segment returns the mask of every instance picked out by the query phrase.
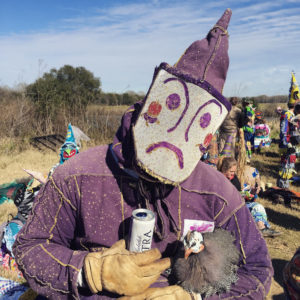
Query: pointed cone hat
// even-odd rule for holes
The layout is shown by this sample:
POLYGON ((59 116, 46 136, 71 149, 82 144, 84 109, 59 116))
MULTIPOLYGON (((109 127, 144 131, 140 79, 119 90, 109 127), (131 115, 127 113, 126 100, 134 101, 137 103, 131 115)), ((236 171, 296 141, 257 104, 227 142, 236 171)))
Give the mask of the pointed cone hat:
MULTIPOLYGON (((65 142, 64 143, 61 147, 60 150, 60 164, 63 164, 65 160, 69 158, 69 156, 65 157, 64 154, 66 152, 71 152, 72 154, 73 155, 78 153, 79 151, 79 149, 76 142, 72 127, 71 123, 69 123, 65 142)), ((71 157, 70 153, 67 154, 71 157)))
POLYGON ((289 99, 288 103, 290 104, 294 104, 300 100, 299 87, 296 80, 294 73, 292 71, 291 84, 289 92, 289 99))
POLYGON ((68 126, 68 128, 65 142, 71 142, 76 144, 76 143, 72 127, 71 123, 69 123, 68 126))
POLYGON ((226 140, 225 145, 221 153, 220 154, 221 156, 230 157, 231 157, 233 153, 232 154, 232 150, 233 144, 232 146, 233 140, 233 136, 231 135, 229 135, 226 140))
POLYGON ((198 80, 206 81, 221 93, 222 92, 229 65, 228 46, 228 32, 227 30, 232 13, 230 9, 227 9, 220 18, 204 39, 196 41, 189 46, 176 64, 175 67, 182 72, 198 80))

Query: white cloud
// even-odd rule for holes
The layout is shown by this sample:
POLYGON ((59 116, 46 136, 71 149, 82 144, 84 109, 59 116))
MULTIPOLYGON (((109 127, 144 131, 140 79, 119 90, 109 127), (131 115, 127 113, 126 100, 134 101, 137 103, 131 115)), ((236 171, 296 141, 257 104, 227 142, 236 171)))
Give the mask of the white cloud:
POLYGON ((230 37, 230 65, 224 94, 228 96, 238 93, 248 95, 287 93, 289 87, 290 73, 292 69, 300 72, 300 62, 298 58, 300 23, 300 6, 285 6, 286 1, 261 1, 256 4, 251 1, 239 1, 244 6, 236 7, 236 1, 221 1, 209 1, 200 5, 198 1, 176 2, 172 5, 159 1, 154 1, 142 4, 131 4, 102 9, 96 9, 88 16, 81 15, 77 18, 66 18, 57 22, 58 26, 56 30, 27 34, 17 34, 10 36, 0 35, 1 60, 0 65, 0 85, 12 86, 21 80, 27 83, 34 82, 41 71, 45 72, 52 68, 59 68, 66 64, 85 67, 101 78, 103 91, 123 92, 128 86, 135 91, 147 91, 155 66, 164 61, 174 64, 183 52, 194 40, 203 38, 218 19, 226 8, 232 6, 233 14, 229 29, 230 37), (39 60, 43 60, 43 71, 39 64, 39 60))

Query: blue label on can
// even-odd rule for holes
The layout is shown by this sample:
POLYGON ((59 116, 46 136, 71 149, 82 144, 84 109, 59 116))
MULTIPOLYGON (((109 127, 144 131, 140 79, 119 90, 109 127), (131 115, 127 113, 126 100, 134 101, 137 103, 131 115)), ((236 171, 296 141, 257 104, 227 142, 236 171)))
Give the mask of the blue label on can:
POLYGON ((147 213, 145 212, 138 212, 136 215, 136 217, 141 218, 146 218, 147 217, 147 213))

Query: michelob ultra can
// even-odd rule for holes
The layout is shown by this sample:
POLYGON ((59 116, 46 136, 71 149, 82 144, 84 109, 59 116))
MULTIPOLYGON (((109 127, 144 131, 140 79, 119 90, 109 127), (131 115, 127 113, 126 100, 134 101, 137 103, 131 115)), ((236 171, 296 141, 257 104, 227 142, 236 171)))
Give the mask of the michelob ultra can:
POLYGON ((128 249, 132 252, 142 252, 151 249, 151 246, 154 228, 155 222, 155 216, 153 212, 147 209, 137 209, 132 212, 131 223, 130 244, 128 249))

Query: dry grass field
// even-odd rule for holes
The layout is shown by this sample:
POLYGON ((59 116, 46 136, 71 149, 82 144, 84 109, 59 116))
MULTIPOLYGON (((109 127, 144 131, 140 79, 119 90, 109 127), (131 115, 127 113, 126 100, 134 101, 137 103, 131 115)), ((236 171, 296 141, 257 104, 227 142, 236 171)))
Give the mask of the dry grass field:
MULTIPOLYGON (((281 235, 275 238, 266 238, 269 251, 275 272, 272 287, 268 299, 281 300, 285 299, 283 295, 282 282, 282 270, 284 266, 291 258, 296 250, 300 245, 300 202, 292 201, 292 208, 288 208, 282 203, 274 204, 268 199, 261 198, 257 201, 265 207, 272 228, 283 233, 281 235)), ((271 150, 275 150, 277 146, 272 145, 271 149, 262 154, 253 156, 251 164, 257 168, 260 172, 263 182, 269 182, 275 185, 277 173, 278 173, 279 159, 279 155, 271 150)), ((299 191, 299 187, 292 185, 292 189, 299 191)))
MULTIPOLYGON (((275 238, 266 238, 267 243, 275 271, 272 287, 267 299, 273 299, 277 300, 284 299, 282 285, 282 269, 286 262, 289 261, 295 251, 300 245, 300 207, 299 202, 292 202, 292 208, 285 207, 283 203, 275 205, 269 200, 260 198, 259 202, 265 206, 271 224, 274 229, 282 232, 282 235, 275 238)), ((0 184, 9 182, 17 178, 25 177, 26 175, 22 168, 39 171, 46 175, 51 167, 58 162, 58 150, 56 153, 49 150, 41 152, 33 148, 30 148, 18 154, 0 154, 0 184)), ((269 149, 258 155, 254 155, 251 164, 257 168, 260 172, 263 182, 275 184, 279 164, 278 145, 274 143, 269 149)), ((16 207, 11 204, 5 204, 0 207, 0 221, 5 221, 9 213, 16 213, 16 207)), ((15 274, 0 269, 0 275, 11 278, 16 279, 15 274)), ((272 122, 271 127, 273 138, 278 132, 278 122, 272 122)), ((81 152, 93 145, 91 144, 82 146, 81 152)), ((295 186, 294 189, 300 192, 300 188, 295 186)))
MULTIPOLYGON (((15 154, 11 155, 3 154, 0 155, 0 184, 7 183, 17 179, 28 177, 28 174, 22 169, 27 169, 39 171, 46 175, 47 175, 51 167, 58 162, 58 154, 52 151, 48 151, 42 152, 32 148, 25 151, 19 154, 15 154)), ((4 222, 8 220, 10 214, 16 215, 17 209, 14 204, 5 203, 0 206, 0 223, 4 222)), ((18 278, 16 272, 6 270, 0 267, 0 276, 14 280, 19 282, 23 282, 26 280, 18 278)), ((34 186, 38 184, 37 182, 34 182, 34 186)))

